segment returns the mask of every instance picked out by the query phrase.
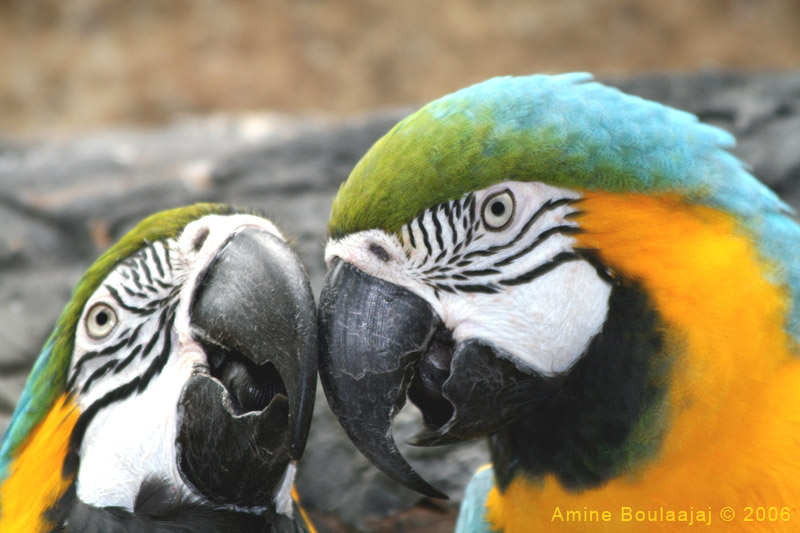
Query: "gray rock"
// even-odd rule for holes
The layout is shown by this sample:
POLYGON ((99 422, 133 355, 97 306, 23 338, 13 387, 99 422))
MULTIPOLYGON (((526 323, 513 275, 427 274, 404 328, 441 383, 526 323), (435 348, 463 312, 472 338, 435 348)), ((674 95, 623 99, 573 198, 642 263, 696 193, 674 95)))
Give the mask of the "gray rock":
MULTIPOLYGON (((163 129, 109 131, 62 140, 28 142, 0 139, 0 346, 0 431, 5 428, 28 371, 68 297, 72 285, 98 254, 146 215, 159 210, 198 201, 219 201, 260 208, 289 233, 307 266, 317 295, 325 272, 322 253, 331 199, 357 160, 371 144, 410 110, 393 110, 339 123, 265 115, 215 117, 184 121, 163 129)), ((450 529, 462 491, 473 470, 488 459, 484 443, 476 442, 443 448, 414 448, 401 443, 418 427, 419 415, 409 407, 395 421, 395 435, 405 456, 426 479, 452 496, 450 503, 432 503, 389 480, 359 456, 329 412, 323 395, 319 390, 310 440, 296 480, 301 497, 322 531, 414 529, 409 513, 422 509, 431 531, 450 529)), ((694 75, 653 75, 604 81, 630 92, 696 113, 700 118, 734 133, 740 141, 735 153, 751 164, 754 173, 795 206, 800 203, 800 72, 747 74, 706 72, 694 75)))

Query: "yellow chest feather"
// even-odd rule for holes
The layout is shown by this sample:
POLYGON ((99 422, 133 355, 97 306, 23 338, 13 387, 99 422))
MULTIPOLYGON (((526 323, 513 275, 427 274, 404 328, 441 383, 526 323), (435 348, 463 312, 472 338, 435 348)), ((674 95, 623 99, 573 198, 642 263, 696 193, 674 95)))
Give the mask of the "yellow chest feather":
POLYGON ((53 525, 48 523, 43 515, 67 489, 71 481, 62 477, 62 466, 67 452, 70 435, 79 415, 77 408, 68 400, 61 398, 56 400, 53 408, 41 423, 21 446, 21 451, 9 466, 10 475, 0 489, 0 532, 33 532, 50 530, 53 525))
POLYGON ((640 282, 651 298, 676 345, 669 391, 669 429, 656 458, 592 491, 568 492, 552 477, 536 481, 517 479, 501 494, 495 487, 488 498, 489 521, 508 532, 556 531, 800 531, 800 361, 795 343, 785 331, 789 304, 786 290, 768 281, 777 266, 766 263, 730 217, 710 208, 685 205, 676 198, 588 193, 580 208, 586 213, 577 220, 586 233, 578 236, 578 246, 596 249, 605 265, 640 282))

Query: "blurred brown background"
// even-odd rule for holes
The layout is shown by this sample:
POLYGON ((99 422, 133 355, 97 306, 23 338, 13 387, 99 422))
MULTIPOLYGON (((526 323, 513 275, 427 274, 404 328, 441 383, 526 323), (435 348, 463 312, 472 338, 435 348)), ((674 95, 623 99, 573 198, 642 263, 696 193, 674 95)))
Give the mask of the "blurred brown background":
MULTIPOLYGON (((185 203, 213 200, 262 208, 293 235, 317 292, 325 271, 321 249, 331 196, 364 151, 411 107, 495 75, 587 70, 632 92, 691 111, 738 135, 740 156, 753 165, 756 174, 797 207, 800 202, 800 0, 81 0, 0 0, 0 237, 0 434, 5 429, 30 367, 77 278, 98 253, 147 213, 185 203), (249 111, 266 111, 305 116, 275 117, 249 111), (394 105, 405 109, 370 113, 394 105), (726 71, 691 75, 699 70, 726 71)), ((339 429, 319 389, 311 435, 298 475, 298 489, 320 532, 369 531, 452 532, 461 490, 477 466, 487 461, 485 445, 477 440, 450 450, 406 447, 402 441, 419 429, 419 419, 411 416, 394 425, 402 451, 425 478, 452 495, 449 504, 422 499, 369 466, 339 429)))
POLYGON ((702 69, 778 70, 800 68, 800 0, 440 0, 436 1, 302 0, 289 1, 267 0, 5 0, 0 3, 0 136, 25 137, 97 128, 112 124, 156 125, 181 116, 221 111, 266 110, 344 115, 400 104, 417 104, 494 75, 587 70, 603 76, 655 71, 691 71, 702 69))

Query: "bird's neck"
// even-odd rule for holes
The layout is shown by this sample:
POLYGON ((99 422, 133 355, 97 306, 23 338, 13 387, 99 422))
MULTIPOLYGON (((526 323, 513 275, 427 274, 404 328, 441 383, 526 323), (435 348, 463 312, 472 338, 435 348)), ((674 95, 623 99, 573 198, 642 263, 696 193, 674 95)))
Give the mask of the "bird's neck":
POLYGON ((737 502, 708 501, 721 479, 742 494, 752 494, 752 480, 775 474, 762 485, 776 488, 775 500, 779 494, 800 494, 800 481, 789 487, 786 476, 763 466, 783 459, 788 466, 796 464, 793 433, 800 427, 800 389, 800 365, 795 342, 785 330, 791 305, 785 288, 769 280, 779 277, 731 217, 710 208, 689 206, 676 199, 626 195, 588 195, 580 207, 585 214, 577 220, 586 233, 578 236, 579 246, 593 250, 616 275, 618 284, 612 292, 606 329, 595 338, 584 359, 573 368, 563 395, 554 397, 552 405, 531 413, 531 418, 494 437, 491 443, 499 489, 489 499, 499 504, 503 497, 546 506, 556 501, 590 507, 602 501, 604 505, 656 505, 659 501, 689 506, 732 505, 737 502))
POLYGON ((754 412, 753 396, 778 375, 799 363, 797 344, 787 331, 791 307, 790 293, 781 283, 779 266, 767 263, 745 228, 730 215, 708 207, 688 205, 675 197, 653 197, 638 195, 588 194, 580 207, 584 213, 579 222, 585 233, 578 237, 579 245, 596 250, 602 262, 613 270, 639 284, 663 323, 665 347, 671 365, 667 396, 669 444, 677 449, 707 447, 711 434, 716 439, 740 430, 748 433, 751 429, 732 427, 732 421, 754 412))
POLYGON ((667 426, 668 382, 672 367, 669 355, 670 348, 661 319, 639 284, 626 280, 618 280, 610 293, 608 317, 603 329, 591 342, 587 351, 560 381, 557 390, 545 400, 532 406, 526 414, 490 438, 490 447, 495 473, 502 489, 521 474, 534 479, 553 474, 569 490, 582 490, 597 486, 618 475, 633 463, 644 461, 657 452, 667 426))
POLYGON ((80 413, 71 400, 66 397, 57 398, 52 408, 46 416, 21 445, 20 450, 12 460, 9 466, 10 475, 0 488, 0 531, 36 531, 53 529, 47 517, 47 510, 72 486, 72 476, 64 476, 63 464, 68 451, 70 435, 80 413))

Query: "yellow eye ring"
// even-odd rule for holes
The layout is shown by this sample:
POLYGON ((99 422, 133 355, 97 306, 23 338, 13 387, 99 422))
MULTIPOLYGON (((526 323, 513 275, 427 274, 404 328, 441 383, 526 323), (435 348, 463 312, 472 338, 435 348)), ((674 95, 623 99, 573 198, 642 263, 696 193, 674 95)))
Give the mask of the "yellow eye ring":
POLYGON ((92 338, 98 340, 107 337, 115 328, 118 322, 117 314, 113 308, 108 303, 99 302, 92 306, 86 315, 85 323, 87 334, 92 338))

